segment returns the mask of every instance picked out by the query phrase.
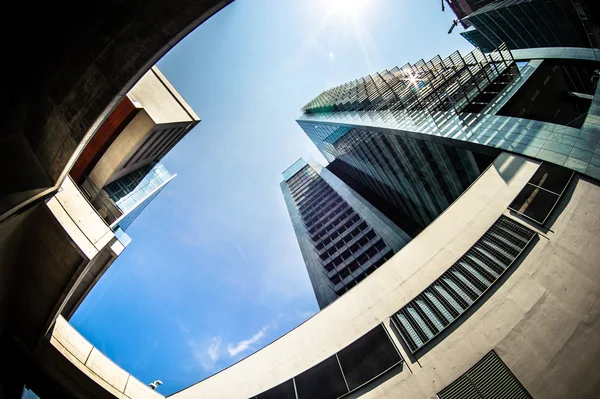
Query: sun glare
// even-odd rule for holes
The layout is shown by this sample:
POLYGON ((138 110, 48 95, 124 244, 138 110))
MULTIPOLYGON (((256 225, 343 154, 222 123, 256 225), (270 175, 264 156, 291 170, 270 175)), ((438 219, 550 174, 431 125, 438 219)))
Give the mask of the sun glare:
POLYGON ((360 16, 365 10, 369 0, 326 0, 327 7, 330 14, 335 14, 354 18, 360 16))

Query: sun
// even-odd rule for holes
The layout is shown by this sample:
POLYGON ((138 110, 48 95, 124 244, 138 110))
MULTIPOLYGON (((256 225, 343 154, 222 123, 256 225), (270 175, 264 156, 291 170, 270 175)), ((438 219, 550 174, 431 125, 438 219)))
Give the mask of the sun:
POLYGON ((370 0, 325 0, 326 6, 330 14, 339 15, 347 17, 357 18, 365 11, 368 4, 370 0))

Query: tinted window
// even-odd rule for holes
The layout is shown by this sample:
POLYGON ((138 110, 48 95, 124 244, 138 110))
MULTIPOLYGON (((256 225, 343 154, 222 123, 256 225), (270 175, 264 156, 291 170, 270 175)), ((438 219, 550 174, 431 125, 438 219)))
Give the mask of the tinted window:
POLYGON ((342 375, 336 356, 334 355, 299 375, 295 378, 297 391, 299 399, 321 399, 336 398, 348 392, 347 388, 342 375))
POLYGON ((355 389, 402 361, 400 356, 389 337, 385 331, 383 326, 380 325, 375 328, 339 352, 338 357, 348 384, 350 390, 355 389))
POLYGON ((256 399, 296 399, 294 388, 293 381, 289 380, 273 388, 258 395, 256 399))

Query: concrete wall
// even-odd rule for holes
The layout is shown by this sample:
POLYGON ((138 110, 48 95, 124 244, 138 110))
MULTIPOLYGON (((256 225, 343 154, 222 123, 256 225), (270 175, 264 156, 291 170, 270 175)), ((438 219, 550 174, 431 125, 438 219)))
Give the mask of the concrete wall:
POLYGON ((127 95, 133 102, 139 102, 156 124, 165 124, 175 122, 199 122, 200 118, 173 87, 156 66, 154 66, 141 78, 127 95))
POLYGON ((5 53, 11 54, 12 61, 4 64, 5 82, 0 91, 0 169, 14 171, 9 179, 3 182, 0 192, 0 221, 29 204, 40 200, 57 189, 89 139, 109 113, 149 68, 194 28, 232 1, 230 0, 149 0, 141 3, 117 0, 91 0, 82 4, 70 1, 55 3, 14 3, 10 11, 15 15, 27 15, 26 22, 18 18, 8 19, 0 27, 3 36, 12 38, 4 44, 5 53), (28 35, 15 35, 26 27, 28 35))
MULTIPOLYGON (((548 223, 549 228, 542 231, 531 225, 540 235, 504 278, 476 306, 414 357, 407 352, 394 333, 392 335, 405 359, 405 366, 374 382, 354 395, 370 398, 429 398, 452 382, 493 348, 535 398, 596 398, 600 389, 600 380, 596 371, 600 363, 600 275, 598 271, 600 255, 600 188, 597 183, 582 177, 575 177, 548 223)), ((539 163, 503 153, 486 172, 446 211, 383 266, 331 305, 295 329, 261 350, 236 364, 174 395, 175 399, 202 398, 246 398, 254 396, 299 374, 348 345, 379 323, 389 324, 389 317, 428 286, 469 249, 502 214, 508 214, 507 207, 537 169, 539 163)))
POLYGON ((110 146, 103 156, 97 163, 90 173, 88 178, 96 187, 100 189, 110 182, 112 177, 125 163, 133 152, 142 145, 144 141, 156 127, 156 123, 140 105, 141 109, 129 124, 123 130, 110 146))
POLYGON ((136 151, 145 146, 148 140, 159 140, 162 135, 167 134, 164 130, 172 128, 186 129, 186 133, 201 120, 197 115, 160 72, 157 67, 152 67, 136 84, 126 96, 137 109, 135 116, 120 133, 97 162, 89 174, 88 180, 100 190, 107 184, 157 159, 145 157, 131 165, 125 166, 136 151), (153 137, 155 131, 160 137, 153 137))
POLYGON ((104 272, 122 251, 123 247, 108 226, 81 193, 71 179, 67 177, 58 193, 45 203, 41 203, 1 225, 0 232, 0 320, 1 330, 26 347, 36 348, 58 315, 66 308, 73 310, 98 279, 94 278, 104 272))
POLYGON ((50 344, 88 378, 110 394, 109 397, 124 399, 159 399, 164 397, 119 367, 92 345, 71 326, 63 317, 59 317, 56 322, 50 338, 50 344))

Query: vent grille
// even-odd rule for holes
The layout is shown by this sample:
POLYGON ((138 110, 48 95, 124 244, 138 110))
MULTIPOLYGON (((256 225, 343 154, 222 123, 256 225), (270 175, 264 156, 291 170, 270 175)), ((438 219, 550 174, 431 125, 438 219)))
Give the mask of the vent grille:
POLYGON ((438 394, 439 399, 528 399, 533 398, 521 384, 506 365, 494 351, 491 351, 474 366, 438 394))
POLYGON ((440 277, 415 298, 393 315, 392 319, 400 334, 412 353, 416 352, 456 320, 491 287, 510 266, 535 236, 535 232, 505 216, 501 216, 487 232, 454 264, 440 277))

